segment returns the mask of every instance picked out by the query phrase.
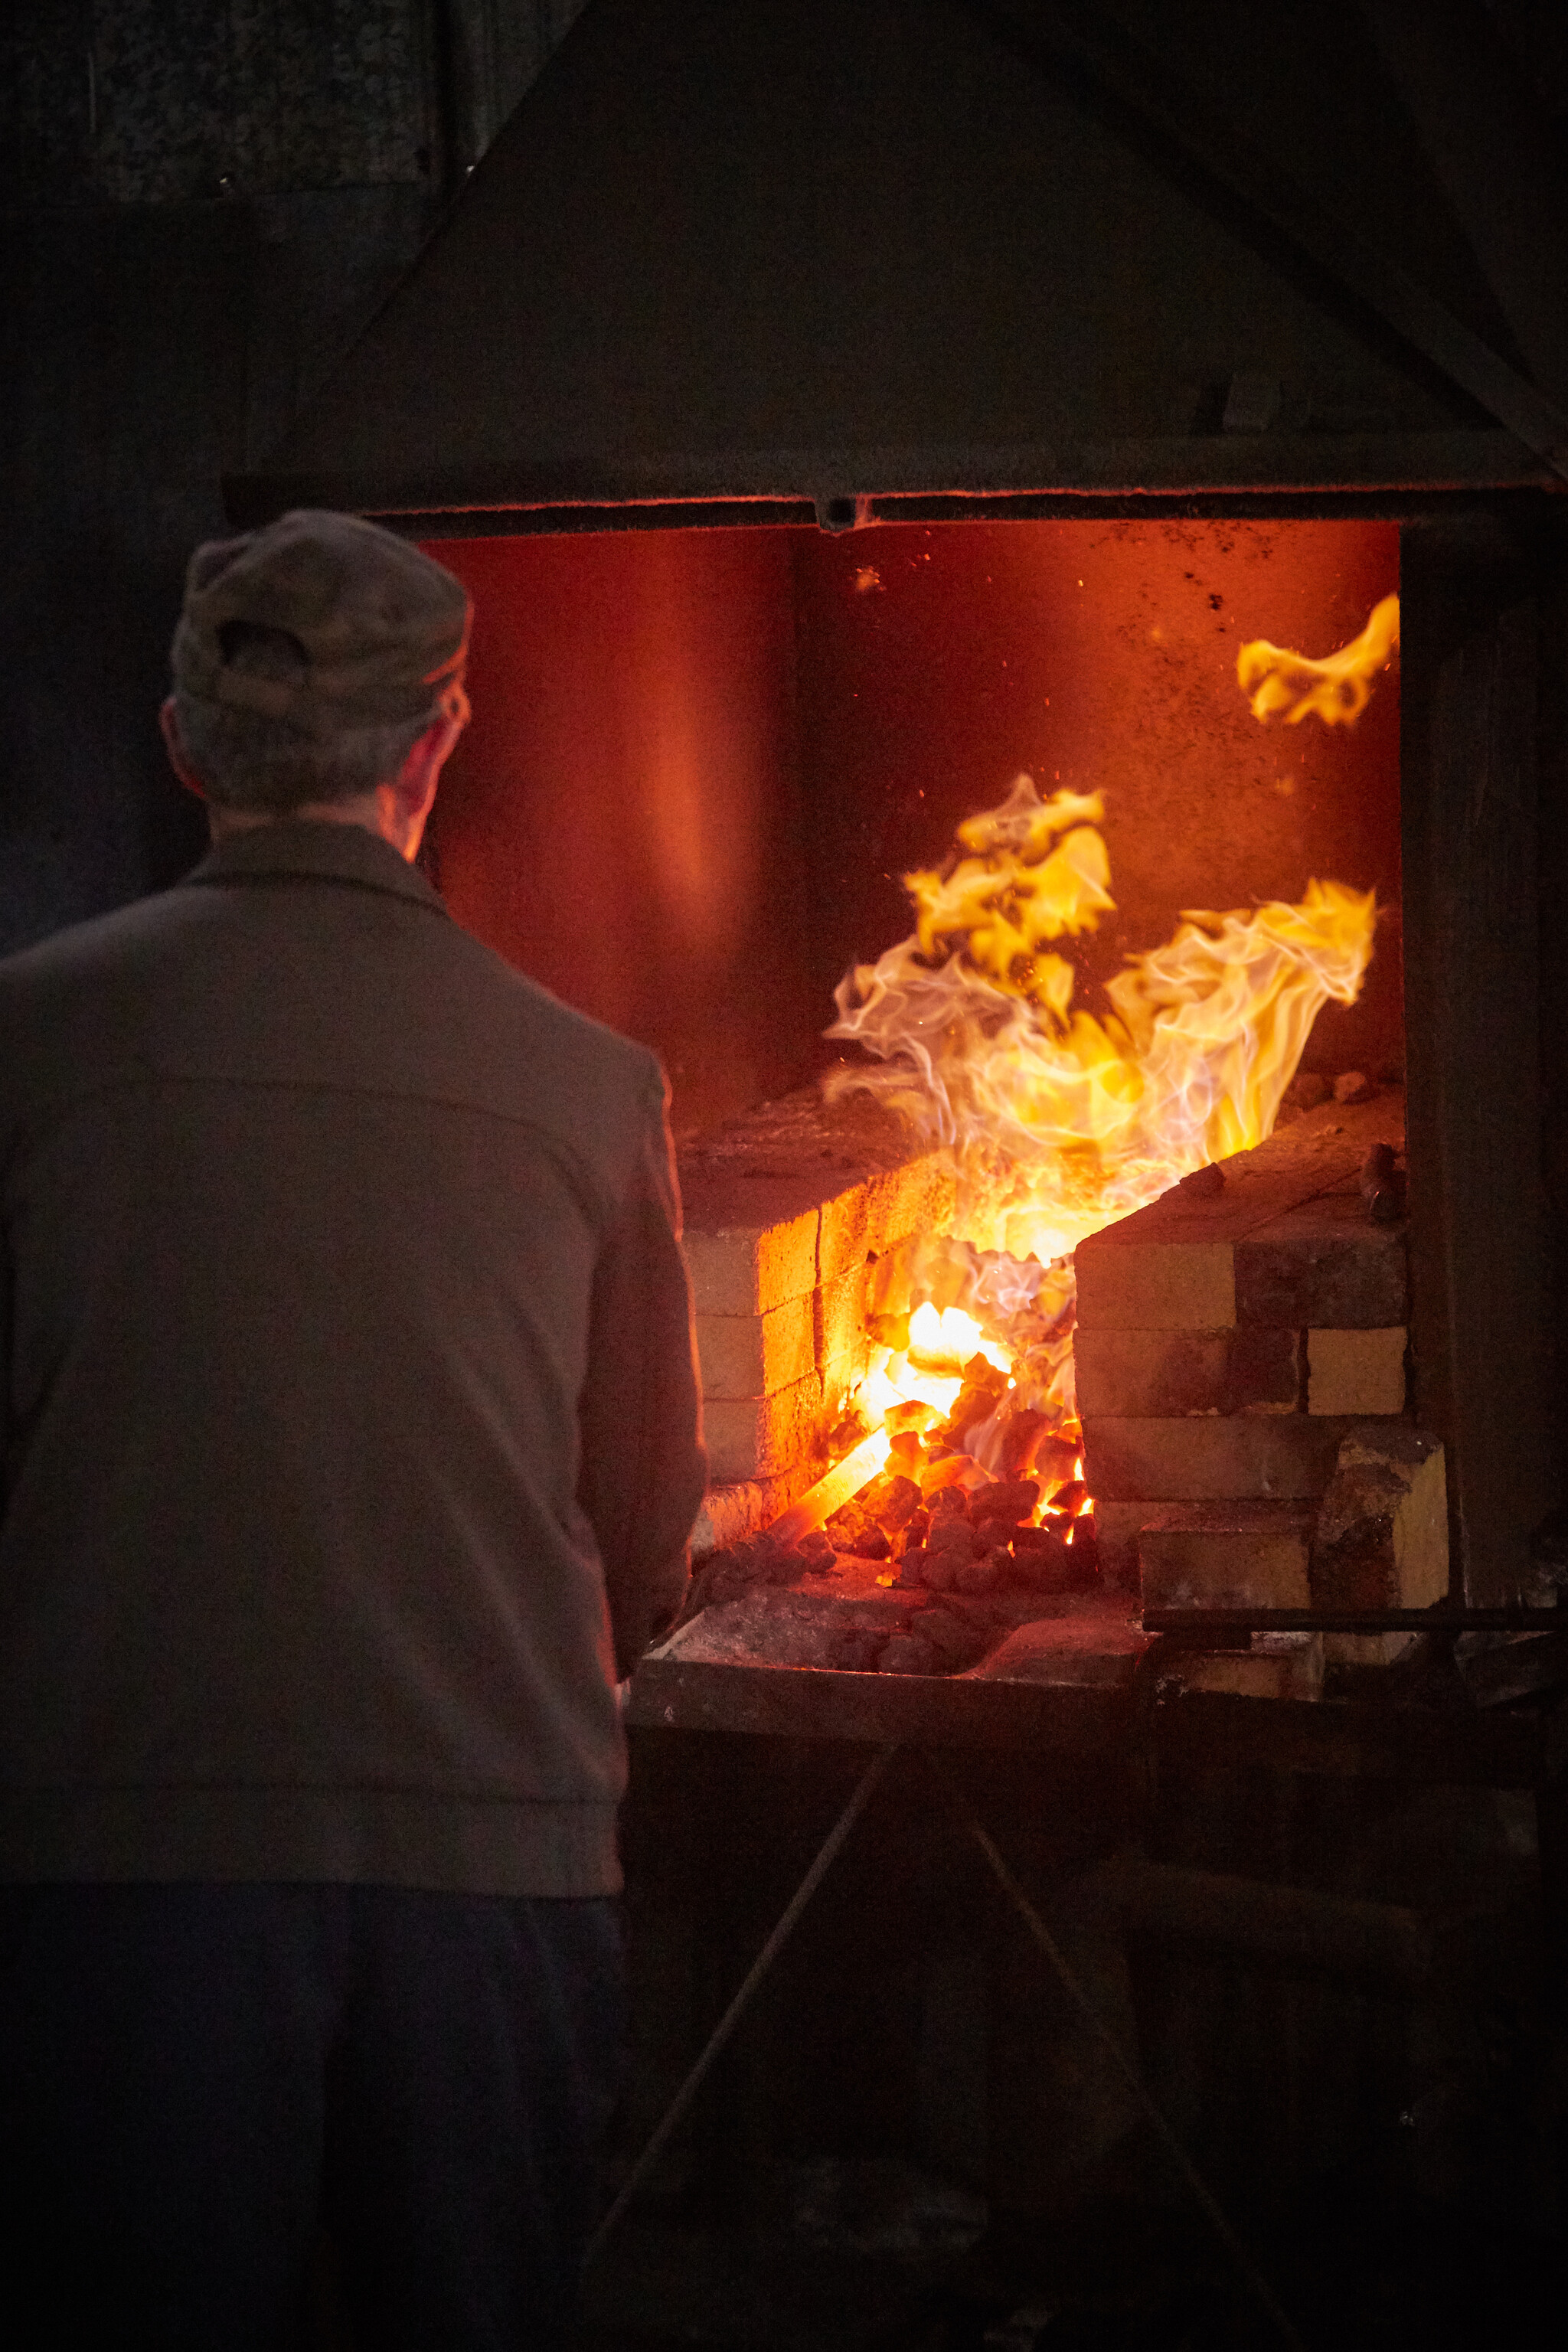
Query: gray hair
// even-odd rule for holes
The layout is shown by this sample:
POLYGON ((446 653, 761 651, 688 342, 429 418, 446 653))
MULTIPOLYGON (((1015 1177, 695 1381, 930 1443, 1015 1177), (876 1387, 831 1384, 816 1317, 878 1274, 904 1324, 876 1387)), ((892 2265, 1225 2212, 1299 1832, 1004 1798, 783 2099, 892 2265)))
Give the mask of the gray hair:
MULTIPOLYGON (((281 719, 176 691, 174 700, 180 734, 192 767, 214 803, 225 807, 278 814, 306 803, 340 802, 360 796, 395 778, 413 746, 439 715, 434 709, 411 720, 346 730, 322 741, 281 719)), ((234 621, 225 630, 226 659, 232 668, 264 677, 290 678, 305 667, 305 649, 289 631, 234 621)))

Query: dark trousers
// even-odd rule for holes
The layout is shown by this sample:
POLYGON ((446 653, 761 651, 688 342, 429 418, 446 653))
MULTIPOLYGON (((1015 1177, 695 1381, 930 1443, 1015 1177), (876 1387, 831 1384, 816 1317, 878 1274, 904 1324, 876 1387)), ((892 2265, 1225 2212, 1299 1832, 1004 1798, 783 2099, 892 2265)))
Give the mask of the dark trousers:
POLYGON ((266 2352, 293 2342, 318 2226, 328 2229, 361 2352, 558 2346, 570 2333, 582 2248, 593 2218, 598 2140, 619 2082, 625 2022, 619 1916, 614 1902, 476 1898, 374 1886, 128 1885, 0 1887, 0 2336, 10 2346, 155 2346, 158 2352, 266 2352))

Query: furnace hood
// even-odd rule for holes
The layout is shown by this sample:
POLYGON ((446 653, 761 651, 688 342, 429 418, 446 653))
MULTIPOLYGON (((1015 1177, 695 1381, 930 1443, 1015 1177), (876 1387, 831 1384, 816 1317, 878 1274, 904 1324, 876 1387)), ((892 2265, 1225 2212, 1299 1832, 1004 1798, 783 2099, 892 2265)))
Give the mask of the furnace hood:
POLYGON ((237 522, 310 502, 401 518, 419 530, 559 528, 616 504, 644 520, 828 520, 877 511, 1063 510, 1061 501, 1563 484, 1568 426, 1553 407, 1550 310, 1519 269, 1550 270, 1555 227, 1536 212, 1537 257, 1499 268, 1458 166, 1399 78, 1398 8, 1235 5, 1105 10, 912 0, 593 0, 399 287, 263 467, 226 486, 237 522))

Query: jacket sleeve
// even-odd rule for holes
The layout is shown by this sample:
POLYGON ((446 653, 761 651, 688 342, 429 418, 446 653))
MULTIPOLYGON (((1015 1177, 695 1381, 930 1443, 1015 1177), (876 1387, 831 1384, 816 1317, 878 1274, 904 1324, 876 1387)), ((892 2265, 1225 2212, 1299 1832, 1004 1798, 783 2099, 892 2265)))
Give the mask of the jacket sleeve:
POLYGON ((588 1370, 579 1407, 582 1454, 578 1496, 595 1533, 605 1573, 617 1671, 625 1678, 677 1613, 688 1579, 688 1542, 706 1486, 690 1291, 679 1242, 679 1204, 664 1105, 650 1104, 627 1190, 600 1252, 595 1273, 588 1370))

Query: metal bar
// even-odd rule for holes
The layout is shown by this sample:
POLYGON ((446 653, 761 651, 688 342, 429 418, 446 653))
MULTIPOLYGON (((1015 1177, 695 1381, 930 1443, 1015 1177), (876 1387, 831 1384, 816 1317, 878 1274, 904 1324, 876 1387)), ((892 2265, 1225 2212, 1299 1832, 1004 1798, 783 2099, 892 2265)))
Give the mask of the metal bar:
POLYGON ((1215 1636, 1253 1633, 1375 1633, 1399 1632, 1460 1633, 1467 1632, 1568 1632, 1568 1610, 1521 1606, 1456 1610, 1442 1608, 1350 1611, 1180 1607, 1147 1607, 1141 1622, 1145 1633, 1165 1635, 1215 1636))
POLYGON ((648 2140, 588 2244, 584 2268, 596 2260, 634 2199, 655 2161, 687 2115, 707 2076, 849 1835, 876 1787, 899 1748, 894 1745, 881 1749, 871 1760, 790 1902, 648 2140))
POLYGON ((1546 485, 1517 436, 1494 426, 1470 425, 1427 433, 1157 436, 984 446, 973 444, 724 453, 678 452, 658 462, 493 463, 392 478, 352 472, 233 473, 222 478, 226 513, 240 528, 268 521, 290 505, 333 505, 433 533, 472 519, 494 530, 687 527, 695 503, 715 522, 791 523, 815 528, 814 484, 834 495, 869 494, 874 520, 899 520, 906 509, 886 502, 909 498, 948 501, 1025 497, 1056 501, 1041 511, 1093 519, 1097 501, 1130 501, 1135 513, 1155 512, 1158 499, 1213 499, 1217 511, 1235 512, 1244 500, 1289 499, 1289 511, 1309 511, 1302 499, 1366 498, 1426 507, 1484 493, 1540 492, 1546 485))
POLYGON ((1108 2052, 1127 2085, 1156 2131, 1208 2221, 1280 2340, 1300 2352, 1307 2352, 1302 2339, 1163 2115, 1150 2096, 1139 2074, 1087 1996, 1045 1923, 978 1819, 970 1813, 969 1828, 996 1878, 1052 1967, 1068 1995, 1108 2052))
POLYGON ((1120 25, 1086 33, 1058 6, 1030 7, 1026 15, 1006 0, 963 0, 968 13, 1037 68, 1072 70, 1158 133, 1247 206, 1492 415, 1558 474, 1568 477, 1568 417, 1421 285, 1222 117, 1167 61, 1142 51, 1120 25))
POLYGON ((1004 1749, 1045 1755, 1113 1756, 1123 1744, 1131 1708, 1131 1680, 1116 1686, 1011 1683, 959 1675, 908 1675, 656 1656, 644 1660, 632 1682, 625 1720, 635 1729, 721 1732, 855 1743, 869 1748, 896 1743, 943 1748, 1004 1749))
POLYGON ((819 1527, 885 1467, 891 1442, 880 1429, 868 1435, 771 1524, 768 1532, 779 1542, 793 1543, 804 1535, 819 1527))

